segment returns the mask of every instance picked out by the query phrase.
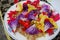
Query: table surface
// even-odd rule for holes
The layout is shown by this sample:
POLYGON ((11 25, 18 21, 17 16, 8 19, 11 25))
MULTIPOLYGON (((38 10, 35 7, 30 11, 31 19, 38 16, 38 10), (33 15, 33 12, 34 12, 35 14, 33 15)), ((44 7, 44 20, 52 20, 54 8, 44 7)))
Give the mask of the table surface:
MULTIPOLYGON (((0 9, 2 10, 3 16, 4 18, 4 14, 8 9, 8 8, 14 4, 13 1, 14 0, 0 0, 0 9)), ((7 40, 6 36, 4 32, 4 30, 2 24, 1 17, 0 19, 0 40, 7 40)), ((60 40, 60 33, 53 39, 54 40, 60 40)), ((19 0, 19 1, 20 1, 21 0, 19 0)), ((12 40, 13 40, 13 39, 12 38, 12 40)))

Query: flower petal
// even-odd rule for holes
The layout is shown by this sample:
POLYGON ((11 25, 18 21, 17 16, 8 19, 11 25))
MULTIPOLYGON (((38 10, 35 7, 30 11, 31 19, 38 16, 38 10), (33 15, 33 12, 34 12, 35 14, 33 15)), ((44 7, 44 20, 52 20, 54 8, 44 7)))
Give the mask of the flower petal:
POLYGON ((16 21, 18 20, 13 20, 15 21, 11 21, 9 25, 15 32, 18 22, 16 21))
POLYGON ((45 24, 44 28, 45 26, 45 31, 54 26, 48 21, 47 21, 43 24, 45 24))
POLYGON ((38 29, 34 27, 36 26, 34 25, 30 26, 26 31, 28 33, 32 35, 37 34, 39 33, 38 29))

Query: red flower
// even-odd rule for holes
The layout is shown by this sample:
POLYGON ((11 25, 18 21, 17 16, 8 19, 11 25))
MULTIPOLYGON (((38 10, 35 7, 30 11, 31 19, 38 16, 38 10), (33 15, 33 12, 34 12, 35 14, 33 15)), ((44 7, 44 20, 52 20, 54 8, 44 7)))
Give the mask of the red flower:
POLYGON ((58 14, 54 15, 51 16, 51 17, 54 21, 58 21, 60 19, 60 15, 58 14))
POLYGON ((17 12, 15 11, 10 11, 10 13, 8 13, 10 19, 13 19, 11 20, 15 19, 17 12))
POLYGON ((25 22, 21 20, 19 20, 19 23, 25 27, 26 28, 28 28, 30 25, 30 21, 27 21, 25 22))
POLYGON ((32 14, 35 16, 38 14, 36 13, 32 14))
POLYGON ((47 15, 47 12, 43 12, 42 11, 43 15, 47 15))
POLYGON ((40 0, 34 0, 36 1, 32 2, 32 6, 33 4, 36 8, 39 4, 40 0))
MULTIPOLYGON (((28 1, 24 4, 29 4, 34 5, 37 9, 37 7, 39 4, 40 0, 34 0, 34 2, 31 2, 30 0, 26 0, 28 1)), ((38 8, 39 8, 39 7, 38 6, 38 8)))
POLYGON ((48 29, 46 32, 50 35, 54 33, 53 30, 54 29, 48 29))
POLYGON ((40 30, 38 31, 41 33, 44 31, 40 30))
POLYGON ((37 6, 37 9, 39 10, 43 9, 39 6, 37 6))
POLYGON ((48 22, 49 20, 50 19, 45 19, 45 22, 48 22))
POLYGON ((27 0, 27 4, 31 4, 32 2, 29 0, 27 0))
POLYGON ((9 23, 17 18, 16 17, 17 12, 15 11, 10 11, 10 13, 8 13, 8 18, 10 18, 10 20, 8 20, 8 24, 9 23))
POLYGON ((16 31, 12 30, 13 33, 16 31))
POLYGON ((38 18, 37 21, 40 21, 40 18, 38 18))
POLYGON ((16 3, 20 0, 14 0, 14 3, 16 3))
POLYGON ((11 21, 11 20, 7 20, 8 22, 9 25, 11 21))

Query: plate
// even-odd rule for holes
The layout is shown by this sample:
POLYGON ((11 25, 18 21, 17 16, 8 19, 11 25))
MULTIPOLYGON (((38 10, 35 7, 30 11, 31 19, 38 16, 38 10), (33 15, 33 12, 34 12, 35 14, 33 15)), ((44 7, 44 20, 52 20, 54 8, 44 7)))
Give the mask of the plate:
MULTIPOLYGON (((19 33, 18 32, 14 34, 13 32, 9 32, 12 30, 9 28, 8 21, 7 23, 8 18, 6 17, 8 17, 8 13, 12 10, 13 12, 16 8, 17 3, 15 4, 9 8, 9 10, 5 13, 4 20, 4 28, 7 32, 9 35, 10 36, 14 39, 17 40, 26 40, 28 39, 19 33)), ((40 37, 35 40, 51 40, 56 37, 56 36, 59 32, 60 26, 59 27, 60 23, 60 20, 59 20, 56 22, 58 26, 58 29, 55 31, 53 35, 49 36, 50 35, 45 35, 44 37, 40 37)), ((44 4, 45 2, 41 1, 40 4, 44 4)), ((18 2, 20 3, 24 3, 26 1, 20 1, 22 2, 18 2)), ((52 5, 51 8, 52 9, 53 9, 52 5)), ((46 3, 48 6, 49 4, 46 3)))
POLYGON ((60 5, 60 0, 47 0, 54 8, 56 11, 60 13, 60 6, 59 3, 60 5))

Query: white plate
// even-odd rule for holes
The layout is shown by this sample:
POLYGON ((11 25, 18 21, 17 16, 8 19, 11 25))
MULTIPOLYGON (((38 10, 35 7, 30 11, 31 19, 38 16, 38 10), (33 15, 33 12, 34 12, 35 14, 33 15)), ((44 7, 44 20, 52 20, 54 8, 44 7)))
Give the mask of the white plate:
MULTIPOLYGON (((18 40, 27 40, 27 38, 20 34, 18 32, 14 34, 14 33, 9 31, 9 26, 7 20, 8 20, 7 16, 8 18, 8 13, 12 10, 13 12, 16 8, 16 4, 12 6, 11 6, 7 12, 5 13, 4 22, 5 26, 4 24, 4 29, 6 30, 10 37, 11 36, 13 39, 18 40)), ((50 40, 54 38, 55 38, 55 37, 59 32, 59 27, 60 23, 59 25, 60 20, 56 22, 58 26, 58 30, 52 35, 50 36, 46 35, 45 37, 40 37, 36 39, 38 40, 50 40)), ((40 4, 44 4, 45 2, 42 2, 41 0, 40 4)), ((22 3, 26 1, 24 1, 19 2, 22 3)), ((51 7, 53 10, 52 6, 51 7)), ((48 5, 50 4, 48 4, 46 3, 48 5)))
POLYGON ((47 0, 54 8, 56 11, 60 13, 60 0, 47 0))

